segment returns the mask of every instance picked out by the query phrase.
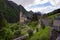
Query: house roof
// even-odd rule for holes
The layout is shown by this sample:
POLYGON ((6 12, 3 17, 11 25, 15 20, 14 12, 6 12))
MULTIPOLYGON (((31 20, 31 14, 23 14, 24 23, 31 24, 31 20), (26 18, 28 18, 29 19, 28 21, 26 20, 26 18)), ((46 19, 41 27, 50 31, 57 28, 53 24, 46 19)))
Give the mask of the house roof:
POLYGON ((60 26, 60 20, 54 20, 53 22, 53 26, 60 26))
POLYGON ((48 18, 44 18, 43 20, 42 18, 42 22, 45 24, 43 25, 50 26, 50 20, 52 19, 48 18))

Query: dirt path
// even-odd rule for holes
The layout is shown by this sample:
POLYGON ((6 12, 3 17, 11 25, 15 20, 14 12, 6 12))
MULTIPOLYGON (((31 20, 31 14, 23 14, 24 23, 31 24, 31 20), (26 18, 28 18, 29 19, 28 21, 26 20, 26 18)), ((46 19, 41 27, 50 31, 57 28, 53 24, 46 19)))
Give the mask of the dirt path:
POLYGON ((29 36, 27 33, 26 35, 19 37, 15 39, 12 40, 24 40, 28 38, 29 36))

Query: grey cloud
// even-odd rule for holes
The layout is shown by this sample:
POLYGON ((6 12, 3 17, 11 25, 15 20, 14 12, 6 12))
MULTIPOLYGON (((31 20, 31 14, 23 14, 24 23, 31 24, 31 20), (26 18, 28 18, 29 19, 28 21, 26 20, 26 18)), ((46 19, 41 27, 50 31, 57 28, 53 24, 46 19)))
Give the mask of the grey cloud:
POLYGON ((18 4, 20 4, 24 6, 26 6, 30 4, 33 4, 34 2, 34 0, 11 0, 18 4))

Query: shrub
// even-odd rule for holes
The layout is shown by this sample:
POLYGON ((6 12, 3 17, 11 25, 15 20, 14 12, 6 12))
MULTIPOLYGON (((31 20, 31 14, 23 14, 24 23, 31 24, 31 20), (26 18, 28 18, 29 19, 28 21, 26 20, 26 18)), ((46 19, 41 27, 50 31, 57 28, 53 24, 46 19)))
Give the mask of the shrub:
POLYGON ((36 33, 30 38, 27 40, 49 40, 49 27, 47 27, 43 30, 42 28, 39 32, 36 33))
POLYGON ((15 37, 18 37, 18 34, 20 37, 21 33, 19 29, 19 25, 16 23, 14 24, 9 25, 9 24, 2 29, 0 31, 0 40, 11 40, 15 37), (13 28, 13 29, 12 30, 12 28, 13 28))

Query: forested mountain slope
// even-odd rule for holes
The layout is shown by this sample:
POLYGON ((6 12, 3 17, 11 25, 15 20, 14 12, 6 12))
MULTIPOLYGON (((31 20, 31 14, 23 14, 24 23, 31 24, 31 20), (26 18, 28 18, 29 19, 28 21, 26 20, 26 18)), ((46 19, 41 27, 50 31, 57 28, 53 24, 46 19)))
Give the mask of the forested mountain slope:
POLYGON ((20 10, 18 5, 11 1, 5 0, 0 0, 0 11, 5 12, 3 13, 5 18, 6 18, 9 23, 13 22, 11 23, 13 23, 18 21, 19 19, 19 12, 20 10))

